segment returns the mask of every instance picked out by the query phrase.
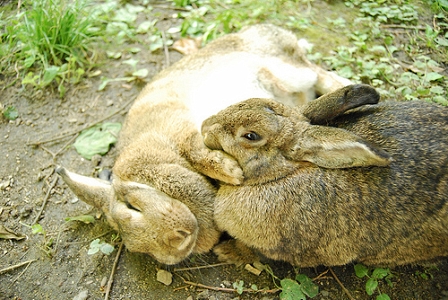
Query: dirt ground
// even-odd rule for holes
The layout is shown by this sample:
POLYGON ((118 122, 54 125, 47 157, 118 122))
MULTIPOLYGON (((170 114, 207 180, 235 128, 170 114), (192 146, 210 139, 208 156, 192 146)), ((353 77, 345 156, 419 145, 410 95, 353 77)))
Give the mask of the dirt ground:
MULTIPOLYGON (((95 209, 82 202, 78 201, 54 171, 55 165, 61 165, 72 171, 89 176, 96 176, 101 169, 111 169, 116 152, 113 148, 107 155, 94 161, 82 159, 71 145, 76 134, 86 126, 112 114, 106 121, 122 123, 129 107, 129 101, 135 98, 143 85, 136 83, 128 84, 112 83, 102 92, 97 91, 100 81, 99 77, 93 77, 70 89, 64 99, 60 99, 56 92, 25 89, 18 83, 1 92, 0 101, 4 106, 13 105, 19 111, 19 118, 13 121, 2 120, 0 124, 0 224, 26 237, 20 240, 10 239, 0 239, 0 299, 103 299, 107 281, 115 269, 109 299, 278 299, 278 292, 239 295, 234 292, 225 292, 224 288, 232 288, 232 283, 243 280, 246 287, 256 284, 260 288, 276 289, 271 276, 264 272, 258 277, 243 269, 228 265, 217 265, 216 257, 212 254, 194 257, 176 266, 162 266, 147 255, 128 252, 124 247, 118 256, 119 241, 113 241, 115 233, 95 209), (115 245, 115 251, 109 256, 99 253, 88 255, 89 243, 97 238, 115 245), (173 284, 166 286, 156 280, 157 269, 165 269, 173 273, 173 284), (97 219, 92 225, 74 221, 66 223, 65 218, 84 214, 96 215, 97 219), (46 234, 33 234, 29 226, 36 218, 46 234), (190 283, 200 284, 215 288, 215 290, 195 286, 190 283), (197 269, 198 265, 209 267, 197 269)), ((384 281, 380 281, 380 289, 392 299, 448 299, 448 259, 444 259, 434 268, 427 266, 406 266, 393 269, 392 288, 384 281), (423 278, 422 273, 428 275, 428 279, 423 278)), ((341 285, 326 267, 311 269, 296 269, 284 263, 270 263, 274 273, 280 278, 293 278, 298 271, 316 279, 315 283, 320 287, 320 293, 314 299, 349 299, 342 286, 356 299, 375 299, 366 295, 364 288, 366 280, 357 278, 352 265, 332 268, 341 285)), ((150 77, 165 67, 165 56, 163 52, 152 53, 143 51, 139 55, 140 62, 151 71, 150 77)), ((118 61, 99 68, 107 78, 124 76, 123 66, 118 61)), ((170 51, 170 64, 182 57, 178 52, 170 51)), ((4 77, 0 80, 5 83, 10 81, 4 77)))

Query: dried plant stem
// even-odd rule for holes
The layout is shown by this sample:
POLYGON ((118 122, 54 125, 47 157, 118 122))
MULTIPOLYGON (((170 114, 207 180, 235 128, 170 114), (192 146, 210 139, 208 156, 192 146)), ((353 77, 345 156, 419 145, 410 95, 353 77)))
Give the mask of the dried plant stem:
POLYGON ((355 300, 355 299, 345 287, 336 275, 332 269, 333 268, 329 268, 329 269, 332 274, 332 275, 341 287, 346 294, 349 299, 351 300, 355 300))
POLYGON ((15 265, 8 267, 5 268, 0 270, 0 274, 2 274, 15 269, 27 264, 31 264, 33 262, 37 260, 35 259, 31 260, 30 260, 23 262, 19 263, 15 265))
POLYGON ((34 220, 31 224, 32 225, 36 224, 38 221, 41 215, 48 200, 52 189, 54 188, 58 180, 58 179, 57 175, 53 180, 53 181, 49 187, 40 209, 34 220))
POLYGON ((219 263, 215 264, 207 265, 203 266, 199 266, 184 268, 177 268, 172 271, 174 272, 183 271, 187 271, 200 269, 209 268, 217 267, 220 266, 229 265, 232 263, 219 263))
MULTIPOLYGON (((237 292, 237 290, 232 288, 226 288, 222 287, 210 286, 185 280, 184 279, 184 283, 193 286, 206 289, 217 291, 235 293, 237 292)), ((258 293, 276 293, 282 290, 277 288, 276 289, 264 290, 260 290, 244 289, 243 292, 258 293)))
POLYGON ((113 279, 118 262, 120 256, 122 251, 123 245, 125 243, 121 242, 116 256, 113 264, 112 269, 107 285, 105 293, 105 297, 104 300, 108 300, 112 285, 113 281, 113 279))

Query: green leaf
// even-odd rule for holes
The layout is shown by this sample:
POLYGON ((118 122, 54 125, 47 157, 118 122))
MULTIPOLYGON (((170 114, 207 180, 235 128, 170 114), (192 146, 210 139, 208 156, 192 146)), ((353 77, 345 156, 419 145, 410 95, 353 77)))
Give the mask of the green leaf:
POLYGON ((444 76, 438 73, 434 72, 430 72, 426 74, 425 79, 425 80, 430 82, 431 81, 435 81, 440 79, 444 77, 444 76))
POLYGON ((114 251, 114 247, 111 245, 107 243, 103 243, 100 248, 101 252, 107 255, 109 255, 114 251))
POLYGON ((379 268, 375 268, 373 272, 371 277, 374 278, 378 279, 382 279, 387 276, 390 272, 391 271, 387 268, 388 269, 379 268))
POLYGON ((59 72, 60 68, 56 66, 51 66, 47 68, 45 68, 45 69, 41 85, 44 86, 45 86, 51 83, 57 75, 59 72))
POLYGON ((90 247, 88 251, 88 255, 91 255, 97 253, 100 249, 101 248, 100 241, 99 239, 97 239, 93 240, 90 244, 90 247))
POLYGON ((303 274, 299 274, 296 276, 296 280, 301 283, 300 284, 301 291, 311 298, 315 297, 319 292, 319 287, 315 284, 313 282, 309 277, 303 274))
POLYGON ((376 278, 369 278, 367 282, 366 283, 366 292, 370 297, 378 286, 378 282, 376 278))
POLYGON ((106 51, 106 54, 108 58, 117 59, 121 57, 122 55, 122 53, 118 51, 119 52, 110 51, 106 51))
POLYGON ((282 287, 282 291, 279 296, 281 300, 306 300, 306 296, 302 291, 299 284, 294 280, 286 278, 280 281, 281 287, 282 287))
POLYGON ((133 67, 134 69, 139 61, 134 59, 129 59, 124 61, 122 62, 126 64, 127 64, 133 67))
POLYGON ((145 21, 141 23, 140 24, 137 29, 136 32, 140 34, 142 34, 148 32, 150 28, 154 27, 155 23, 156 25, 157 20, 152 20, 154 21, 145 21))
POLYGON ((18 112, 16 108, 12 106, 8 106, 3 112, 3 116, 7 119, 9 120, 13 120, 17 119, 18 115, 18 112))
POLYGON ((145 78, 148 74, 149 73, 148 69, 140 69, 132 73, 132 77, 133 76, 141 78, 145 78))
POLYGON ((390 300, 390 297, 386 294, 381 294, 377 296, 376 299, 377 300, 390 300))
POLYGON ((37 234, 39 233, 43 234, 44 232, 44 231, 41 225, 39 224, 35 224, 31 226, 32 232, 33 234, 37 234))
POLYGON ((109 149, 112 144, 116 143, 118 134, 121 128, 121 123, 104 123, 102 124, 98 124, 81 132, 81 133, 77 138, 74 144, 74 146, 79 154, 83 157, 90 160, 94 155, 98 154, 103 155, 107 153, 109 149))
POLYGON ((237 293, 241 295, 243 293, 244 287, 244 281, 240 280, 239 282, 234 282, 233 284, 233 288, 236 289, 237 293))
POLYGON ((354 267, 355 273, 357 277, 362 278, 368 275, 368 268, 365 266, 361 264, 356 264, 354 267))
POLYGON ((95 222, 95 218, 93 216, 89 215, 79 215, 81 216, 69 217, 65 218, 66 223, 67 222, 74 221, 80 221, 87 224, 90 224, 95 222))

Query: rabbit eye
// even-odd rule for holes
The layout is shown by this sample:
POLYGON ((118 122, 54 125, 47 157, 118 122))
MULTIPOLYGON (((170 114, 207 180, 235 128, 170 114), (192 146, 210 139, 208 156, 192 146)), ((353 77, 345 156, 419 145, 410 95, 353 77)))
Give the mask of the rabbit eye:
POLYGON ((245 133, 242 137, 246 138, 248 140, 253 141, 257 141, 261 139, 261 136, 254 132, 247 132, 249 133, 245 133))
POLYGON ((124 202, 127 208, 133 210, 140 212, 141 212, 141 210, 132 205, 130 202, 125 200, 124 202))

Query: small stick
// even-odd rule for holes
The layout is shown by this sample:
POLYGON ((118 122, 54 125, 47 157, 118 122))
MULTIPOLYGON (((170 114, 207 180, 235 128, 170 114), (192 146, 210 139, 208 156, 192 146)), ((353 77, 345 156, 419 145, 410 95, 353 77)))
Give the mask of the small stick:
POLYGON ((329 269, 327 269, 327 270, 323 272, 316 277, 311 280, 314 281, 321 279, 322 276, 328 273, 329 269))
POLYGON ((396 28, 409 29, 424 30, 427 29, 421 26, 411 26, 407 25, 391 24, 384 24, 379 26, 382 28, 396 28))
MULTIPOLYGON (((37 215, 31 225, 32 225, 36 224, 40 217, 49 198, 51 191, 55 186, 58 180, 58 176, 56 176, 53 180, 53 181, 50 186, 48 190, 47 191, 46 195, 39 211, 37 215)), ((53 171, 54 173, 54 170, 53 171)))
POLYGON ((113 279, 118 262, 120 255, 122 251, 123 245, 125 243, 121 242, 116 256, 113 264, 112 269, 108 282, 106 289, 105 297, 104 300, 108 300, 111 289, 112 283, 113 283, 113 279))
POLYGON ((0 270, 0 274, 2 274, 9 271, 13 270, 27 264, 29 264, 37 260, 35 259, 31 260, 30 260, 23 262, 20 263, 6 268, 0 270))
MULTIPOLYGON (((227 292, 237 292, 237 290, 232 288, 225 288, 221 287, 209 286, 202 284, 184 280, 184 283, 189 285, 201 288, 203 288, 216 291, 227 292)), ((258 293, 276 293, 282 290, 277 288, 276 289, 266 290, 260 290, 256 291, 251 289, 244 289, 243 292, 258 293)))
POLYGON ((131 103, 135 100, 133 99, 132 99, 127 102, 121 107, 114 112, 102 118, 95 122, 91 123, 88 124, 79 129, 69 132, 67 132, 53 138, 47 139, 47 140, 31 142, 27 143, 27 145, 40 145, 45 143, 52 142, 59 140, 71 135, 80 133, 82 131, 98 124, 119 113, 131 103))
POLYGON ((166 41, 166 37, 164 31, 161 31, 162 41, 163 39, 163 45, 165 57, 165 68, 169 67, 170 63, 170 60, 169 53, 166 41))
POLYGON ((31 260, 33 261, 28 261, 28 263, 24 270, 13 280, 11 282, 8 287, 9 288, 24 274, 32 262, 36 260, 31 260))
POLYGON ((332 269, 333 268, 329 268, 330 271, 335 279, 341 287, 346 294, 350 300, 355 300, 350 293, 345 287, 336 275, 332 269))
POLYGON ((187 271, 200 269, 216 267, 220 266, 229 265, 232 263, 218 263, 216 264, 208 265, 204 266, 200 266, 184 268, 177 268, 172 271, 174 272, 183 271, 187 271))

